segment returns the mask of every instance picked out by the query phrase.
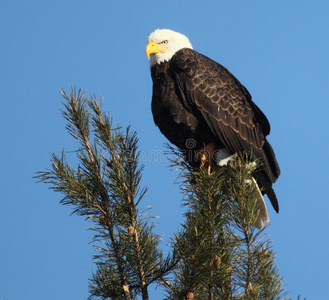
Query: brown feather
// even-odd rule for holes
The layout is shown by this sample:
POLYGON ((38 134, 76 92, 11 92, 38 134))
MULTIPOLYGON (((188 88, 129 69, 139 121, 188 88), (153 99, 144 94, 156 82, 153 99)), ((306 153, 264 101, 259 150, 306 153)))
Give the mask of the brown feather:
MULTIPOLYGON (((217 149, 227 148, 232 154, 244 152, 249 154, 251 159, 259 159, 263 165, 258 174, 261 179, 263 188, 270 187, 279 176, 280 172, 274 153, 266 138, 270 131, 270 126, 266 117, 252 100, 250 95, 246 88, 223 66, 191 49, 185 48, 176 52, 170 61, 152 66, 151 71, 153 82, 152 110, 155 123, 169 140, 183 151, 197 151, 210 143, 216 145, 217 149), (192 138, 195 142, 193 149, 189 148, 185 142, 192 138)), ((278 210, 277 200, 271 187, 268 193, 272 197, 271 201, 276 210, 278 210)), ((192 166, 196 161, 191 161, 192 166)))

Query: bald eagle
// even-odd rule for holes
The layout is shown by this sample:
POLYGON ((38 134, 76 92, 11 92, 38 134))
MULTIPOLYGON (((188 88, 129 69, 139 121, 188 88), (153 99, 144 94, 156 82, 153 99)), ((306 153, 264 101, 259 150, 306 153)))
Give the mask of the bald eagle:
POLYGON ((218 63, 194 50, 188 38, 182 34, 168 29, 156 29, 148 38, 146 49, 146 53, 150 61, 151 75, 153 82, 152 111, 155 123, 170 142, 177 146, 185 155, 192 166, 200 165, 201 158, 197 153, 208 153, 208 160, 215 160, 217 165, 223 165, 237 153, 247 153, 251 160, 260 159, 262 168, 253 174, 253 180, 259 192, 259 215, 255 225, 259 227, 263 227, 263 221, 268 221, 269 219, 266 207, 262 194, 267 194, 275 211, 279 211, 278 202, 272 186, 281 173, 272 148, 266 138, 270 131, 270 125, 265 115, 253 101, 249 92, 227 69, 218 63), (188 155, 192 151, 194 155, 188 155))

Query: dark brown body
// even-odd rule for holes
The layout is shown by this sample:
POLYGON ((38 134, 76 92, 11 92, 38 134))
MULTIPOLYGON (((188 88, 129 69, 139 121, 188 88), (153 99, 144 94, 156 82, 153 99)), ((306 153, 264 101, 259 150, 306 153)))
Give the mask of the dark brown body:
MULTIPOLYGON (((272 185, 281 173, 273 151, 266 138, 270 131, 270 126, 266 117, 251 99, 250 95, 246 88, 223 66, 191 49, 185 48, 175 53, 169 62, 164 62, 151 67, 153 83, 152 111, 155 123, 170 142, 174 144, 185 153, 192 151, 196 152, 211 144, 218 150, 224 148, 233 154, 247 152, 251 159, 260 159, 263 165, 262 169, 254 176, 260 186, 264 188, 264 192, 268 195, 276 211, 278 211, 278 205, 272 185)), ((195 165, 196 157, 189 154, 190 164, 195 165)))

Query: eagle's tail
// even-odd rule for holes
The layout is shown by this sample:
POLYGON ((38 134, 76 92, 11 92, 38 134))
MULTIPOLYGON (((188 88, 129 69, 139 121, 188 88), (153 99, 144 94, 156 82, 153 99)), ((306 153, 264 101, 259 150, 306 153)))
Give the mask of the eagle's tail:
POLYGON ((266 194, 268 197, 274 209, 278 214, 279 210, 279 206, 277 198, 275 193, 272 187, 272 184, 262 171, 259 172, 255 172, 253 175, 255 178, 259 187, 260 185, 262 188, 262 194, 266 194))
POLYGON ((258 215, 254 225, 258 228, 260 229, 263 227, 264 221, 269 222, 269 218, 265 201, 257 183, 254 177, 252 177, 252 180, 248 180, 248 182, 256 188, 257 196, 257 204, 258 215))

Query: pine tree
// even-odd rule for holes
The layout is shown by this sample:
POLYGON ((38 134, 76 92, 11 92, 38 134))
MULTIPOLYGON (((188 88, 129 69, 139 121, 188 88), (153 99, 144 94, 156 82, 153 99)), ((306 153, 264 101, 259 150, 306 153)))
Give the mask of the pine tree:
POLYGON ((97 268, 89 283, 90 299, 135 299, 140 296, 144 299, 149 299, 148 287, 153 283, 163 286, 168 299, 281 299, 285 296, 282 281, 274 261, 275 255, 265 227, 259 231, 252 225, 258 214, 256 202, 257 192, 249 182, 257 165, 249 162, 247 156, 241 155, 224 167, 211 170, 207 166, 196 170, 190 167, 179 151, 172 149, 176 157, 172 164, 181 171, 181 187, 186 208, 185 220, 181 230, 171 239, 172 254, 164 258, 160 245, 160 236, 154 233, 152 219, 147 209, 141 207, 141 202, 147 190, 140 186, 143 166, 139 164, 138 138, 136 133, 128 129, 124 130, 119 126, 114 127, 108 114, 103 113, 97 100, 92 97, 88 98, 80 90, 77 94, 72 90, 70 96, 61 91, 64 101, 63 117, 68 121, 66 129, 79 144, 77 151, 78 164, 75 168, 68 164, 64 150, 60 156, 52 154, 51 160, 52 168, 38 173, 37 178, 42 182, 50 184, 50 188, 65 195, 60 204, 72 206, 74 214, 82 215, 92 224, 91 229, 95 232, 93 243, 97 253, 94 257, 97 268))

